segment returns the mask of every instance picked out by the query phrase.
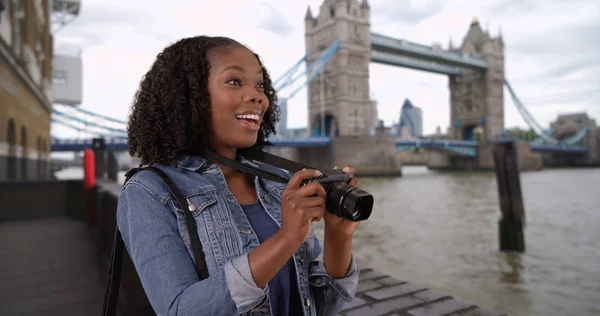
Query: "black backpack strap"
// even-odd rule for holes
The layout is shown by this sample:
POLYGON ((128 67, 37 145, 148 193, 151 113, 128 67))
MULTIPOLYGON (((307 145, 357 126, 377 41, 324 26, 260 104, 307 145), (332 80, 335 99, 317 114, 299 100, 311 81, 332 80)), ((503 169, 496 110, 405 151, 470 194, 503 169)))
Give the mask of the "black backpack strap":
MULTIPOLYGON (((190 210, 187 202, 183 195, 167 174, 159 168, 152 166, 136 168, 130 170, 125 174, 126 178, 123 185, 125 185, 134 174, 141 170, 151 170, 155 172, 160 176, 167 186, 172 195, 174 196, 185 215, 186 222, 191 241, 191 246, 195 263, 196 272, 200 280, 206 279, 209 275, 202 246, 198 236, 197 227, 190 210)), ((110 258, 105 287, 102 311, 102 316, 115 316, 118 304, 118 300, 121 275, 121 267, 124 248, 124 241, 116 224, 113 247, 110 258)))
MULTIPOLYGON (((108 269, 105 284, 102 311, 102 316, 112 316, 116 315, 116 311, 118 304, 118 300, 120 285, 121 272, 123 252, 124 250, 124 242, 117 225, 115 225, 115 233, 112 251, 110 256, 108 269)), ((133 175, 143 168, 132 168, 125 175, 126 178, 123 185, 125 185, 133 175)))

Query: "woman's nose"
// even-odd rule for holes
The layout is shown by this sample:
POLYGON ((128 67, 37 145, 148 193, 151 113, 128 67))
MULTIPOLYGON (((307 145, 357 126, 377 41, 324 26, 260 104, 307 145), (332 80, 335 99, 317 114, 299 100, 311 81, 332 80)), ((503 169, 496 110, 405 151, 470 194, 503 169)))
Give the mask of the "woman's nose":
POLYGON ((246 102, 247 102, 254 104, 262 104, 263 101, 262 98, 259 93, 255 92, 256 93, 250 93, 246 95, 246 102))

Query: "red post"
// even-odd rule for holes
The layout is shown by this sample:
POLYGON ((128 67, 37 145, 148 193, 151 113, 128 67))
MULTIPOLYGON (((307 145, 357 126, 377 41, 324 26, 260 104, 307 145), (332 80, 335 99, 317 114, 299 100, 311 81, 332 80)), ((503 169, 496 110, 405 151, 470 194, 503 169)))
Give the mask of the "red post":
POLYGON ((90 149, 86 149, 84 152, 83 162, 84 176, 84 188, 89 190, 95 186, 95 165, 94 152, 90 149))
POLYGON ((90 149, 86 149, 84 152, 83 162, 84 176, 83 186, 85 191, 87 191, 88 199, 88 208, 90 219, 90 224, 93 228, 96 223, 96 201, 95 178, 95 165, 94 152, 90 149))

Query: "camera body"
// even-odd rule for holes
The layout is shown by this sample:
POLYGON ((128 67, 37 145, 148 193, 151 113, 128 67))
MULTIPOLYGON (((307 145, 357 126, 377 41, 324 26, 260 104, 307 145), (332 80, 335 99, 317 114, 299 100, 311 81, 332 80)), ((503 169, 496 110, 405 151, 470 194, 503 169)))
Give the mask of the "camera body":
POLYGON ((332 169, 334 170, 323 171, 321 176, 311 178, 303 180, 301 186, 305 185, 313 181, 319 182, 324 188, 326 192, 326 210, 335 215, 342 218, 353 221, 362 221, 368 219, 372 211, 374 200, 372 195, 348 183, 353 178, 352 174, 345 173, 340 169, 332 169))

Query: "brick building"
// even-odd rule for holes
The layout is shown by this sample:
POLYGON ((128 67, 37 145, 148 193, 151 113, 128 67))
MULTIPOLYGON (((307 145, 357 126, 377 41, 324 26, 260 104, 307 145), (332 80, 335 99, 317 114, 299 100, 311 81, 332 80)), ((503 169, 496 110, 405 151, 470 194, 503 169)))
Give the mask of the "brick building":
POLYGON ((15 0, 0 0, 0 180, 16 180, 49 178, 49 155, 52 90, 51 79, 53 55, 50 14, 50 1, 36 0, 27 1, 15 0))

